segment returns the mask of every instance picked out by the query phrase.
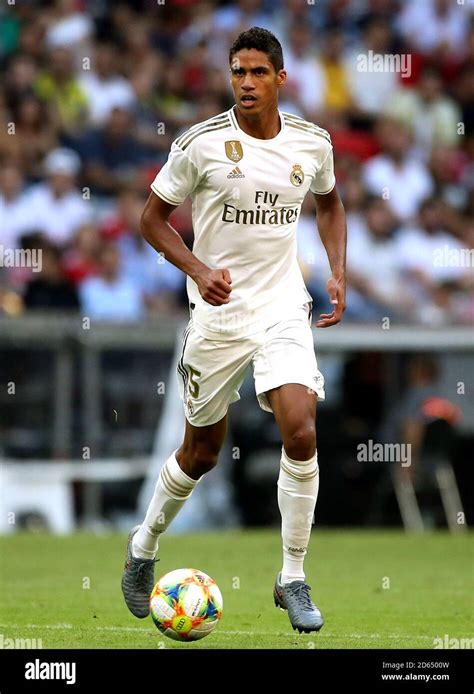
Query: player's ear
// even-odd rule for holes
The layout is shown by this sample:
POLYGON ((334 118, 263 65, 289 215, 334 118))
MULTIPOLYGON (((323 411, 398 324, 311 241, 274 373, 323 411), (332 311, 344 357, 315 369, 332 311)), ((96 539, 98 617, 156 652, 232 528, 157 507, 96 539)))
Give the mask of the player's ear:
POLYGON ((278 88, 283 87, 287 80, 287 74, 286 70, 283 69, 278 72, 278 88))

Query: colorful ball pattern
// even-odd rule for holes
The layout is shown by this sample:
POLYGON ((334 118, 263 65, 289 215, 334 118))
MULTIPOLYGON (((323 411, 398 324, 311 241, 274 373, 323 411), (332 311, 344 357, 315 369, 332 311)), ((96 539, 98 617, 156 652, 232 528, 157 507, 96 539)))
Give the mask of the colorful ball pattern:
POLYGON ((180 641, 192 641, 200 639, 209 634, 217 625, 222 615, 223 607, 223 601, 221 593, 215 581, 203 572, 195 569, 177 569, 166 574, 156 583, 150 598, 150 609, 152 618, 159 631, 172 639, 180 641))

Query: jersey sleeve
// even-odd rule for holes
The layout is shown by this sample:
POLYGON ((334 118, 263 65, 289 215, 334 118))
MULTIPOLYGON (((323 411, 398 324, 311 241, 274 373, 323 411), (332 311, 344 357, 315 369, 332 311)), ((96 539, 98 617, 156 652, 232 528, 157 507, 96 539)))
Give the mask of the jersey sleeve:
POLYGON ((326 157, 321 167, 314 177, 310 187, 310 189, 313 193, 320 194, 326 194, 332 191, 335 185, 334 163, 332 145, 330 145, 330 148, 326 157))
POLYGON ((166 163, 158 173, 151 185, 151 189, 161 198, 172 205, 180 205, 193 191, 199 183, 199 175, 197 167, 186 153, 174 143, 173 143, 166 163))

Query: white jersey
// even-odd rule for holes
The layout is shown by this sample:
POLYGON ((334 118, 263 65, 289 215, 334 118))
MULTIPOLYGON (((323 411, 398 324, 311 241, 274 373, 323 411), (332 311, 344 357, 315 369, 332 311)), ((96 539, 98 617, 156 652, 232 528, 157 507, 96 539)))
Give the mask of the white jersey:
POLYGON ((190 128, 173 143, 168 160, 150 186, 160 198, 173 205, 180 205, 187 196, 191 196, 194 233, 193 253, 211 269, 228 268, 233 285, 229 303, 216 308, 203 300, 194 281, 188 277, 187 286, 194 326, 201 336, 210 339, 236 339, 249 336, 274 323, 312 299, 305 286, 297 260, 296 230, 302 203, 308 191, 320 194, 329 193, 334 187, 335 181, 331 140, 326 131, 294 115, 280 112, 281 129, 274 138, 265 140, 252 137, 240 129, 233 109, 190 128))

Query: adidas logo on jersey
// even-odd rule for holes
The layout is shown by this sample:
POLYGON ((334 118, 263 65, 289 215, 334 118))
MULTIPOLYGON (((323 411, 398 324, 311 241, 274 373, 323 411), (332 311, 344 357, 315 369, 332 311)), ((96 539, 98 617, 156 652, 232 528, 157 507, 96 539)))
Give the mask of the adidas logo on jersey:
POLYGON ((245 178, 245 176, 242 172, 239 167, 235 167, 227 177, 229 179, 245 178))

